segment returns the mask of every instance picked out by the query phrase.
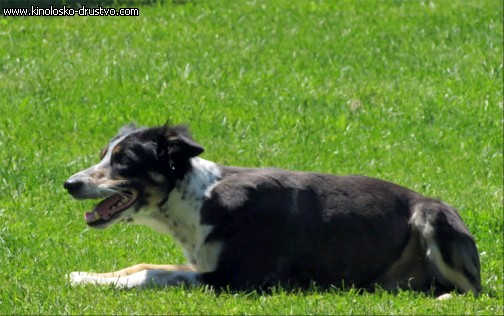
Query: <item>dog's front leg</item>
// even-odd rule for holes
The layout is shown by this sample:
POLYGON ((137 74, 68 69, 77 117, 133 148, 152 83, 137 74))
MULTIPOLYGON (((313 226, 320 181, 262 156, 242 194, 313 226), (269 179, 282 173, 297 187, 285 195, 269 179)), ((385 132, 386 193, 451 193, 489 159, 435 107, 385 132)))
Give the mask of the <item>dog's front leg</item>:
POLYGON ((142 287, 150 285, 159 286, 166 286, 180 284, 199 284, 198 275, 194 266, 190 265, 161 265, 140 264, 114 272, 106 273, 72 272, 68 276, 72 285, 87 284, 113 285, 118 288, 123 288, 127 289, 137 287, 142 287))
POLYGON ((103 278, 125 276, 130 275, 140 271, 147 270, 154 270, 177 271, 196 271, 196 267, 190 264, 184 265, 176 265, 166 264, 168 265, 148 264, 142 263, 127 268, 116 271, 104 273, 79 272, 71 272, 73 273, 77 273, 90 275, 103 278))

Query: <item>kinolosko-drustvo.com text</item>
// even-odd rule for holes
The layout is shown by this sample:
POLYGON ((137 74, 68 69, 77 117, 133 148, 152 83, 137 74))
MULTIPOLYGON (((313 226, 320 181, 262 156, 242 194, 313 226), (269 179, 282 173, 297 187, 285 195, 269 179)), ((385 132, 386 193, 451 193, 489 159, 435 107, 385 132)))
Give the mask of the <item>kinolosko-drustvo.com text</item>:
POLYGON ((139 8, 119 8, 121 9, 98 7, 94 8, 90 8, 83 6, 77 9, 64 7, 60 8, 51 6, 47 8, 40 8, 42 7, 32 5, 31 8, 3 8, 3 12, 4 16, 76 16, 74 15, 83 16, 140 16, 139 8))

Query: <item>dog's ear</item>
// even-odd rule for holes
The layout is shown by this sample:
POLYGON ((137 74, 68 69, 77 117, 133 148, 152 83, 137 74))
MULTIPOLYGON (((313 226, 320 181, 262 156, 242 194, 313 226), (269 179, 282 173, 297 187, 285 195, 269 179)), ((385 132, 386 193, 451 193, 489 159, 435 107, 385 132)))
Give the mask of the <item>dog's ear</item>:
POLYGON ((204 151, 203 147, 198 144, 191 138, 185 135, 180 134, 167 137, 168 145, 168 151, 170 155, 179 156, 185 156, 191 158, 200 155, 204 151))
POLYGON ((166 158, 162 156, 166 155, 173 158, 191 158, 200 155, 204 151, 203 147, 194 141, 190 135, 187 126, 176 126, 172 127, 164 126, 161 130, 163 134, 162 136, 163 144, 158 144, 158 152, 159 158, 166 158))

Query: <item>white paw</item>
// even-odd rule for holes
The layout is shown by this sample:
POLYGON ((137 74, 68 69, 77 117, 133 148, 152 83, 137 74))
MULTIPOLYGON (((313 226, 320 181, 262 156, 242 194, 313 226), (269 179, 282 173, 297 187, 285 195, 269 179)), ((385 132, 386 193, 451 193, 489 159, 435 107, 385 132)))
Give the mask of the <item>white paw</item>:
POLYGON ((438 296, 436 300, 447 300, 452 298, 453 297, 452 294, 448 293, 441 295, 439 297, 438 296))
POLYGON ((95 283, 95 279, 86 272, 72 272, 66 276, 68 278, 71 285, 74 286, 79 284, 94 283, 95 283))
POLYGON ((128 289, 137 286, 144 277, 137 280, 138 276, 141 276, 140 273, 136 277, 131 276, 119 277, 104 277, 97 275, 93 273, 83 272, 72 272, 66 276, 72 286, 87 284, 100 285, 111 285, 117 288, 124 289, 128 289), (133 277, 133 279, 130 278, 133 277))

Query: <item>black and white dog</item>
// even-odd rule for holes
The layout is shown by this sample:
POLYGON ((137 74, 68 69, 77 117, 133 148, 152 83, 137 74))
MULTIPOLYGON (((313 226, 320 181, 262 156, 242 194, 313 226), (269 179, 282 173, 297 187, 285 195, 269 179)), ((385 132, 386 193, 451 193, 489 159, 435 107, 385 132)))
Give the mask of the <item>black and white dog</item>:
POLYGON ((102 151, 100 163, 70 177, 63 185, 75 199, 104 199, 91 211, 84 214, 88 226, 102 229, 119 222, 147 225, 160 233, 171 234, 183 248, 190 265, 159 265, 141 264, 111 273, 72 272, 69 276, 71 283, 113 284, 124 289, 152 284, 164 286, 182 283, 209 285, 215 288, 227 288, 239 290, 263 289, 276 284, 305 287, 313 283, 319 286, 350 286, 372 289, 376 283, 386 290, 405 289, 441 292, 456 290, 462 293, 470 291, 477 295, 481 290, 479 257, 474 239, 453 207, 389 182, 362 176, 337 176, 317 173, 293 172, 276 169, 257 169, 222 166, 198 157, 204 149, 192 139, 184 126, 144 128, 125 126, 102 151))

